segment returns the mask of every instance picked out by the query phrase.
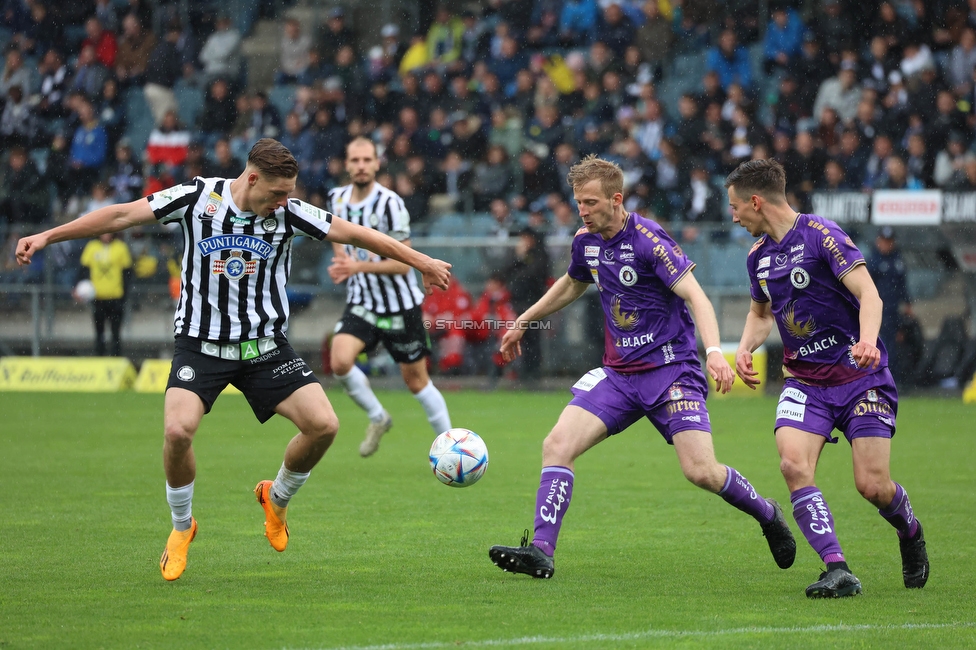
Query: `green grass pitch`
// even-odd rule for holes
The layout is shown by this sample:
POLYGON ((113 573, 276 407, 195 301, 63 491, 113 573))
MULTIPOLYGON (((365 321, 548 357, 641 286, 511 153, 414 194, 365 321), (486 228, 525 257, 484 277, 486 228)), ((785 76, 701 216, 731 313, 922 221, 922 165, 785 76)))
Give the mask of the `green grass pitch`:
MULTIPOLYGON (((161 579, 157 561, 171 526, 161 465, 162 395, 0 394, 0 467, 5 507, 0 526, 0 648, 366 648, 392 650, 469 647, 554 648, 976 648, 976 548, 975 409, 956 401, 909 398, 901 402, 892 460, 893 477, 906 487, 925 529, 933 570, 925 590, 903 588, 895 532, 853 488, 849 446, 843 441, 825 449, 817 479, 835 514, 841 543, 865 590, 862 596, 834 601, 808 601, 802 591, 821 571, 819 559, 798 533, 798 561, 787 571, 776 569, 756 522, 684 480, 672 451, 646 421, 589 451, 577 463, 574 497, 560 537, 555 577, 547 582, 501 572, 486 557, 491 544, 517 544, 523 528, 531 526, 542 442, 570 393, 447 392, 453 422, 482 434, 492 457, 482 481, 467 489, 446 488, 431 475, 426 456, 432 436, 418 403, 406 392, 379 393, 395 420, 377 455, 363 460, 356 452, 367 420, 338 389, 328 391, 343 424, 335 444, 290 507, 291 541, 286 553, 275 553, 262 535, 263 515, 251 492, 258 480, 274 477, 293 427, 280 417, 260 427, 241 396, 223 396, 201 426, 195 444, 198 466, 194 510, 200 526, 184 577, 171 584, 161 579)), ((761 493, 789 504, 771 432, 774 399, 712 400, 717 458, 739 469, 761 493)))

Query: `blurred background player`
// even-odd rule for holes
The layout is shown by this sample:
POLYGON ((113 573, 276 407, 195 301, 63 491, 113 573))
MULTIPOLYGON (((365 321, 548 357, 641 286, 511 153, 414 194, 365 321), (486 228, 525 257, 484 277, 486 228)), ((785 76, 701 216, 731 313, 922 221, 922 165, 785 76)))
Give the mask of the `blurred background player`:
MULTIPOLYGON (((359 450, 365 458, 377 452, 381 437, 392 427, 392 419, 373 392, 365 373, 354 364, 356 359, 363 351, 371 351, 381 342, 399 366, 405 383, 423 408, 436 436, 452 427, 445 399, 428 376, 427 359, 431 352, 429 339, 423 323, 422 306, 424 295, 411 268, 400 262, 378 256, 363 248, 348 244, 334 247, 334 258, 328 272, 335 283, 347 282, 346 308, 332 338, 330 362, 335 377, 342 382, 352 400, 366 412, 370 421, 359 450)), ((351 183, 331 190, 329 194, 330 210, 340 218, 388 235, 408 246, 410 242, 410 216, 399 195, 374 181, 380 165, 375 144, 367 138, 357 137, 347 145, 345 167, 351 183)))
POLYGON ((776 160, 756 160, 743 163, 725 180, 734 221, 758 239, 748 256, 752 303, 736 355, 736 372, 753 390, 759 383, 751 358, 776 323, 784 345, 784 386, 777 410, 774 432, 781 460, 781 470, 791 494, 794 517, 801 531, 826 565, 826 571, 805 591, 809 598, 852 596, 861 592, 861 583, 850 570, 836 535, 834 517, 815 481, 816 465, 826 442, 836 443, 831 430, 840 429, 851 445, 856 488, 897 531, 902 559, 903 581, 907 588, 923 588, 928 578, 929 566, 922 528, 914 515, 906 490, 890 478, 891 439, 896 429, 897 389, 888 368, 885 345, 878 337, 883 305, 860 252, 838 224, 817 215, 799 214, 786 202, 786 172, 776 160))
POLYGON ((658 223, 627 212, 622 203, 623 171, 614 163, 590 156, 571 168, 568 178, 584 224, 573 241, 570 268, 533 306, 519 316, 503 338, 501 352, 509 362, 519 353, 525 325, 544 318, 577 300, 593 283, 597 286, 605 316, 606 340, 603 366, 587 373, 571 388, 574 396, 543 444, 543 466, 536 501, 533 540, 528 545, 528 530, 519 547, 492 546, 488 556, 503 570, 549 579, 554 571, 553 557, 560 528, 572 498, 575 459, 597 444, 646 416, 675 450, 685 478, 758 520, 777 565, 785 569, 793 564, 796 544, 780 508, 774 501, 762 498, 739 472, 716 461, 705 400, 708 389, 698 355, 695 333, 696 321, 706 348, 706 368, 723 394, 730 389, 735 375, 721 352, 718 322, 711 304, 692 273, 694 265, 658 223))

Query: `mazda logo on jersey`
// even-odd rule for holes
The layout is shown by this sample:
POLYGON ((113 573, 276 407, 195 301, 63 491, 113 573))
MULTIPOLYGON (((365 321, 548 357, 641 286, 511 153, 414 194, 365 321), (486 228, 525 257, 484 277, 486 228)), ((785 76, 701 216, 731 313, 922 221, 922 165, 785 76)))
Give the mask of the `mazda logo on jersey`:
POLYGON ((230 235, 217 235, 201 240, 197 245, 199 252, 204 256, 208 256, 214 253, 225 250, 243 250, 256 255, 263 259, 267 259, 274 251, 274 247, 262 239, 250 235, 232 234, 230 235))

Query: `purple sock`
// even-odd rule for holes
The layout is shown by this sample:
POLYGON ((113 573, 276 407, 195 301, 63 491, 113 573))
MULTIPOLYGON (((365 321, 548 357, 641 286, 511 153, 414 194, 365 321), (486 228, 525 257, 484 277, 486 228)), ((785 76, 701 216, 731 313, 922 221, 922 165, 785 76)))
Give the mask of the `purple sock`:
POLYGON ((832 562, 843 562, 844 558, 842 550, 833 528, 833 518, 828 506, 819 489, 814 486, 810 486, 791 492, 791 498, 794 518, 807 540, 813 548, 821 557, 825 564, 832 562))
POLYGON ((568 509, 572 493, 574 477, 573 471, 565 467, 557 466, 549 466, 542 469, 539 489, 537 493, 534 528, 534 535, 532 544, 542 550, 551 557, 554 553, 559 532, 564 515, 568 509))
POLYGON ((899 538, 913 537, 916 533, 918 528, 918 523, 914 516, 912 507, 907 493, 900 484, 895 483, 896 492, 887 509, 877 511, 897 530, 899 538))
POLYGON ((757 493, 746 478, 733 468, 727 466, 727 476, 724 486, 718 493, 724 500, 738 509, 750 515, 761 523, 767 523, 771 521, 774 515, 774 509, 766 500, 757 493))

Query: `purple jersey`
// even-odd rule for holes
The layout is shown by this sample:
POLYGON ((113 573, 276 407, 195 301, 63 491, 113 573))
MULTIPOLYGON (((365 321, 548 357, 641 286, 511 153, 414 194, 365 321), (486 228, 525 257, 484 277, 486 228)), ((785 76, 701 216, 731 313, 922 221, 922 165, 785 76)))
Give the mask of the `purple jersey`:
POLYGON ((860 337, 859 302, 841 281, 846 274, 864 262, 864 258, 852 241, 835 223, 820 216, 800 214, 792 228, 778 245, 768 235, 761 236, 750 252, 747 261, 752 300, 769 303, 784 345, 784 372, 806 383, 825 386, 840 385, 882 370, 887 366, 887 354, 880 339, 876 342, 882 356, 877 369, 858 369, 850 350, 860 337))
POLYGON ((674 285, 693 269, 694 265, 664 230, 655 222, 631 212, 626 218, 622 230, 609 240, 581 229, 574 238, 568 275, 577 281, 596 284, 605 314, 605 350, 603 365, 621 373, 634 373, 676 362, 698 361, 694 325, 684 301, 672 291, 674 285))

